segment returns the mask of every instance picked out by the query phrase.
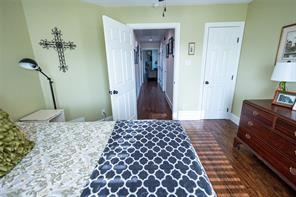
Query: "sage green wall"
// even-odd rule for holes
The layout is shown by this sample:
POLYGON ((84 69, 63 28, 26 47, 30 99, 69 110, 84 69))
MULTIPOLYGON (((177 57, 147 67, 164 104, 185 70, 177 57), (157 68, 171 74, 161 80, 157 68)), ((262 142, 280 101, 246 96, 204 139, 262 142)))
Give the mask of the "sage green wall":
MULTIPOLYGON (((151 7, 109 7, 105 8, 77 0, 43 0, 39 1, 33 0, 22 0, 26 18, 34 52, 36 59, 42 67, 55 81, 55 89, 59 107, 64 108, 68 120, 81 116, 85 116, 87 120, 95 120, 99 118, 101 109, 105 108, 108 114, 111 114, 110 99, 108 92, 108 80, 102 22, 101 17, 104 14, 125 23, 166 22, 177 22, 181 23, 181 61, 179 77, 180 77, 179 110, 199 110, 199 87, 201 76, 201 63, 204 27, 205 22, 232 21, 244 21, 246 17, 247 5, 222 5, 200 6, 169 7, 166 18, 161 17, 161 9, 155 9, 151 7), (74 41, 77 45, 77 49, 65 52, 66 61, 69 66, 69 72, 63 73, 58 70, 58 59, 56 51, 52 50, 44 50, 37 44, 40 40, 45 38, 50 39, 52 36, 49 30, 56 26, 62 30, 64 40, 74 41), (188 56, 187 53, 188 42, 196 41, 196 56, 188 56), (184 62, 188 59, 192 61, 192 66, 184 66, 184 62)), ((43 91, 45 97, 47 108, 52 106, 47 81, 41 78, 43 91)))
POLYGON ((37 72, 28 71, 18 67, 18 61, 24 57, 29 57, 33 58, 33 53, 22 6, 20 0, 0 0, 0 74, 0 107, 11 115, 11 118, 15 120, 27 114, 44 107, 44 102, 40 83, 37 72))
POLYGON ((180 55, 179 86, 179 102, 178 111, 195 111, 199 110, 200 98, 199 100, 200 92, 201 69, 203 41, 204 35, 204 29, 205 23, 210 22, 242 21, 246 20, 247 4, 240 4, 238 5, 219 5, 197 6, 186 6, 168 7, 166 17, 162 18, 162 8, 142 7, 109 7, 105 9, 106 15, 111 17, 124 23, 153 23, 176 22, 181 24, 180 55), (196 42, 196 54, 193 56, 188 56, 188 42, 196 42), (192 66, 185 66, 185 60, 192 60, 192 66))
MULTIPOLYGON (((179 22, 181 26, 181 48, 179 80, 180 86, 178 110, 194 111, 199 110, 199 87, 201 76, 201 64, 204 28, 206 22, 246 21, 245 33, 233 107, 234 114, 239 115, 243 99, 254 98, 272 98, 276 84, 270 81, 270 76, 272 72, 278 42, 282 26, 295 22, 296 14, 296 0, 256 0, 250 4, 229 5, 190 6, 169 7, 165 18, 161 18, 161 9, 148 7, 109 7, 105 8, 76 0, 22 0, 22 4, 17 0, 0 0, 1 16, 0 21, 1 27, 0 66, 0 89, 1 107, 11 113, 15 119, 44 106, 40 89, 38 75, 33 72, 22 70, 16 66, 17 61, 23 57, 35 57, 46 73, 52 76, 55 82, 55 89, 59 107, 64 108, 68 120, 78 117, 83 116, 88 120, 95 120, 99 118, 101 109, 106 109, 107 113, 111 115, 110 99, 108 93, 108 80, 101 15, 105 14, 124 23, 140 23, 179 22), (70 70, 66 73, 60 72, 57 68, 59 64, 56 51, 42 49, 37 43, 43 38, 51 39, 50 29, 56 26, 61 29, 65 40, 74 41, 77 45, 77 49, 65 52, 66 60, 70 70), (187 44, 192 41, 196 42, 196 56, 187 56, 187 44), (192 60, 192 66, 185 66, 185 60, 192 60)), ((52 107, 50 92, 47 81, 41 76, 43 94, 48 108, 52 107)))
MULTIPOLYGON (((250 3, 248 8, 246 24, 240 63, 239 68, 236 88, 233 106, 233 113, 239 117, 240 113, 243 99, 255 99, 272 98, 277 84, 271 81, 270 79, 274 66, 275 59, 281 31, 281 27, 289 24, 296 23, 296 0, 255 0, 254 2, 250 3)), ((296 89, 291 86, 291 90, 296 89)))
MULTIPOLYGON (((69 120, 79 117, 84 117, 89 121, 96 120, 101 118, 101 109, 106 109, 107 114, 111 114, 110 99, 108 93, 108 80, 105 51, 102 22, 101 17, 104 9, 95 5, 82 2, 78 0, 22 0, 29 31, 32 43, 34 54, 36 59, 45 72, 53 78, 57 100, 58 107, 65 109, 66 119, 69 120), (66 50, 65 53, 66 62, 70 69, 65 74, 58 69, 59 63, 57 53, 54 49, 47 50, 43 48, 38 44, 41 39, 52 39, 51 28, 57 27, 62 30, 63 38, 66 41, 73 41, 78 47, 74 50, 66 50)), ((42 77, 42 86, 47 107, 53 107, 47 80, 42 77)))

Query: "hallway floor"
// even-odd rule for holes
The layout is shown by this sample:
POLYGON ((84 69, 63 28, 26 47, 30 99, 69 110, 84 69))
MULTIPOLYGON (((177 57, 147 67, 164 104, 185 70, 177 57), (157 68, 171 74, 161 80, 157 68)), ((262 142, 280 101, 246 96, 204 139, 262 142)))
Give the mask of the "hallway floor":
POLYGON ((148 81, 143 84, 137 104, 138 115, 138 119, 152 119, 171 120, 172 118, 172 112, 169 105, 168 104, 165 97, 165 94, 161 89, 157 82, 158 81, 148 81))

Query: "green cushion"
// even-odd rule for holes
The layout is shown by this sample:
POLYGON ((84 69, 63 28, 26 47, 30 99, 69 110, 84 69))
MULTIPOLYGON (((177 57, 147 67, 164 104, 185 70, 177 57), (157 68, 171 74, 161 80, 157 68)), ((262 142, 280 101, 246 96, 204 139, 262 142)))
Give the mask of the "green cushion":
POLYGON ((21 160, 27 153, 31 151, 35 143, 28 140, 27 140, 26 136, 16 125, 16 124, 9 119, 9 115, 4 111, 0 108, 0 177, 4 176, 6 174, 15 167, 17 163, 21 161, 21 160))

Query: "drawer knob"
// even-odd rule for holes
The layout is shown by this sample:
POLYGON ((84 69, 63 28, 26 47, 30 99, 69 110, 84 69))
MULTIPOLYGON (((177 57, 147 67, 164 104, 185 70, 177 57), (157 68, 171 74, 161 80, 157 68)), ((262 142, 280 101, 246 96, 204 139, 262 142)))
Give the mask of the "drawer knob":
POLYGON ((251 139, 251 136, 247 133, 246 132, 245 136, 247 139, 251 139))
POLYGON ((248 123, 248 126, 252 127, 254 124, 252 121, 248 121, 247 125, 248 123))
POLYGON ((292 175, 296 175, 296 169, 292 167, 290 167, 289 170, 292 175))
POLYGON ((257 111, 253 111, 253 116, 257 116, 259 113, 257 111))

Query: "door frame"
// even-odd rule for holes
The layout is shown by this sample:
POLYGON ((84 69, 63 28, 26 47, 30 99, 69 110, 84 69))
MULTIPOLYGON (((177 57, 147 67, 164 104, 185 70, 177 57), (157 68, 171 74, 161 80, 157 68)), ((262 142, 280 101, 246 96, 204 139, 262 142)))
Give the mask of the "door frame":
MULTIPOLYGON (((205 113, 203 110, 204 108, 203 104, 204 104, 203 100, 204 88, 204 84, 205 78, 207 50, 208 48, 209 30, 210 28, 225 27, 238 27, 241 29, 241 33, 239 37, 240 38, 239 43, 239 48, 236 61, 236 66, 234 74, 233 82, 231 86, 231 102, 233 105, 233 101, 235 90, 237 77, 238 69, 241 53, 243 38, 244 33, 245 23, 244 21, 240 21, 238 22, 217 22, 205 23, 204 37, 203 44, 203 49, 202 62, 201 71, 200 92, 200 103, 199 107, 200 111, 200 119, 204 119, 205 113)), ((228 112, 228 117, 231 118, 232 109, 232 105, 231 105, 228 112)))
POLYGON ((179 83, 179 77, 180 57, 180 23, 136 23, 132 24, 126 24, 134 30, 145 29, 174 29, 175 31, 175 46, 174 51, 175 49, 174 60, 174 78, 173 97, 173 103, 172 116, 174 120, 178 120, 178 103, 179 83))

